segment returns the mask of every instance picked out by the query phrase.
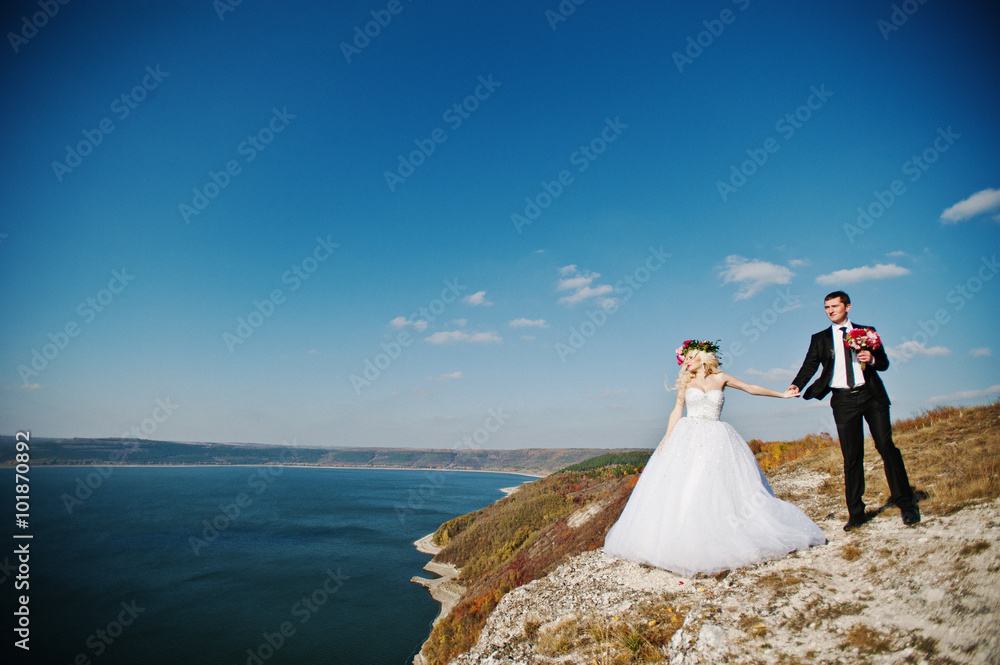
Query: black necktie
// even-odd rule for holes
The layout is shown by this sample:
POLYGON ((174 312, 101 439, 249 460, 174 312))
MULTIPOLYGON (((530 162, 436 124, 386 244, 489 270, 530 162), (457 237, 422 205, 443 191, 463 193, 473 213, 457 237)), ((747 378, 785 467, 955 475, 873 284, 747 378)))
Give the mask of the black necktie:
POLYGON ((843 334, 844 353, 846 370, 846 379, 848 388, 853 388, 855 385, 852 350, 848 344, 847 328, 845 326, 840 328, 843 334))

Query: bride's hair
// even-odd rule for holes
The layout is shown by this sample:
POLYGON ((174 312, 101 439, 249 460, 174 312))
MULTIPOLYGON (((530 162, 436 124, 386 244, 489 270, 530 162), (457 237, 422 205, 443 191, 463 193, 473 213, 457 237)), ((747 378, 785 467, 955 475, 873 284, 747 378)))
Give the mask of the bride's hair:
MULTIPOLYGON (((697 357, 701 359, 707 375, 715 374, 719 372, 720 362, 715 352, 700 350, 695 350, 697 357)), ((695 376, 696 372, 687 369, 682 365, 675 383, 672 389, 665 381, 665 387, 669 390, 684 390, 695 376)))

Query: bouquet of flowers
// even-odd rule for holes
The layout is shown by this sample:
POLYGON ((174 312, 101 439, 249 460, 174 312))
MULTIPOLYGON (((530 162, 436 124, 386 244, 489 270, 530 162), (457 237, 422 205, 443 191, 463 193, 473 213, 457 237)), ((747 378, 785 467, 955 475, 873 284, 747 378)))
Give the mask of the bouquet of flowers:
POLYGON ((847 333, 846 342, 855 351, 867 350, 872 351, 882 346, 882 342, 877 332, 873 330, 864 328, 854 328, 847 333))
MULTIPOLYGON (((859 352, 863 350, 874 351, 883 345, 877 331, 864 328, 854 328, 849 331, 845 337, 845 343, 852 349, 859 352)), ((866 363, 861 363, 863 370, 866 363)))

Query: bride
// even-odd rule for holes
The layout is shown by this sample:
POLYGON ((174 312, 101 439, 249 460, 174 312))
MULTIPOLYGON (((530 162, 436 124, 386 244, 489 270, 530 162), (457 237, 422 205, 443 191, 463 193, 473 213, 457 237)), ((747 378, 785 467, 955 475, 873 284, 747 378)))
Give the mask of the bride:
POLYGON ((659 567, 688 577, 698 573, 710 574, 781 557, 792 551, 826 542, 823 532, 798 508, 776 497, 747 444, 729 424, 719 420, 724 400, 723 389, 728 386, 756 395, 786 398, 795 396, 788 389, 783 393, 743 382, 719 371, 718 345, 705 341, 688 340, 677 351, 678 363, 682 365, 675 387, 679 393, 664 437, 646 465, 622 513, 605 538, 605 552, 609 555, 659 567), (686 404, 687 417, 680 417, 686 404))

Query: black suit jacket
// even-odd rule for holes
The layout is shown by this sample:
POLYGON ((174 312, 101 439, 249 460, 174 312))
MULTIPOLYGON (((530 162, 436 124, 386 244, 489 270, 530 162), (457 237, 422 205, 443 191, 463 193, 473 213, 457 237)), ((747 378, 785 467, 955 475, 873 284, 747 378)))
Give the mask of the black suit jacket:
MULTIPOLYGON (((801 390, 822 364, 822 370, 819 378, 802 393, 804 399, 823 399, 831 390, 830 385, 834 370, 835 355, 832 328, 828 327, 812 336, 809 348, 801 368, 792 383, 801 390)), ((890 405, 890 400, 878 373, 888 368, 889 362, 883 345, 872 352, 873 362, 866 364, 862 374, 874 399, 885 406, 890 405)), ((853 327, 869 329, 875 331, 874 327, 851 323, 853 327)))

